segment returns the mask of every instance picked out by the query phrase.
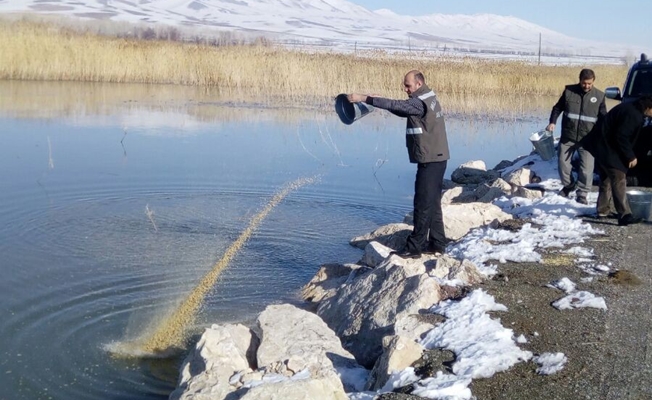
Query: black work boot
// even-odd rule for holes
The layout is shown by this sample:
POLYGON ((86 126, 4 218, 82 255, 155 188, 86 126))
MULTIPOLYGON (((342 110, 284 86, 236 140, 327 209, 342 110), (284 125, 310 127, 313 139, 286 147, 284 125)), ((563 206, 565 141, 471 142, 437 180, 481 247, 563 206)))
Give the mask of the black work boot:
POLYGON ((431 243, 428 244, 426 251, 424 251, 425 254, 434 255, 440 255, 445 254, 446 250, 446 246, 441 244, 431 242, 431 243))
POLYGON ((618 225, 621 226, 627 226, 632 224, 636 224, 642 222, 642 218, 636 218, 631 214, 627 214, 618 219, 618 225))
POLYGON ((407 247, 399 251, 394 251, 390 252, 390 255, 396 255, 402 258, 408 258, 412 259, 421 257, 422 253, 420 251, 408 249, 407 247))
POLYGON ((565 198, 568 198, 571 191, 572 191, 572 187, 564 187, 558 192, 558 196, 559 195, 565 198))

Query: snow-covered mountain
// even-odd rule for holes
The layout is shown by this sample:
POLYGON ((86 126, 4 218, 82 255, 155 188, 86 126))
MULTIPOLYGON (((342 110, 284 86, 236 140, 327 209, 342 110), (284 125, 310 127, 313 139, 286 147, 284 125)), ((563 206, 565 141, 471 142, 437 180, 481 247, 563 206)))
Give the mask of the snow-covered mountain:
POLYGON ((0 13, 29 13, 52 14, 91 19, 163 24, 191 28, 204 32, 231 31, 267 37, 272 40, 337 47, 383 48, 444 49, 490 54, 503 53, 538 53, 540 34, 543 53, 619 57, 637 52, 622 45, 573 38, 514 17, 487 14, 473 15, 455 15, 435 14, 420 16, 399 15, 389 10, 372 11, 344 0, 86 0, 0 0, 0 13))

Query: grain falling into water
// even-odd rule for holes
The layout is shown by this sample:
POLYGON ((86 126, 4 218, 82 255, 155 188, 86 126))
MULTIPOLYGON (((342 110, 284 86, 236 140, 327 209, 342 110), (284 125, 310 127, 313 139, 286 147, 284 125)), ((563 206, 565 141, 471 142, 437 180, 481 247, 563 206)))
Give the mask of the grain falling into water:
POLYGON ((220 274, 246 242, 258 226, 273 209, 291 192, 307 184, 315 183, 316 177, 302 178, 288 184, 270 200, 263 210, 253 217, 248 226, 227 250, 224 255, 203 278, 197 286, 174 312, 167 318, 161 322, 150 337, 145 337, 127 346, 123 345, 115 347, 122 353, 141 354, 159 354, 174 349, 182 348, 186 339, 187 328, 191 326, 200 307, 206 295, 214 285, 220 274))

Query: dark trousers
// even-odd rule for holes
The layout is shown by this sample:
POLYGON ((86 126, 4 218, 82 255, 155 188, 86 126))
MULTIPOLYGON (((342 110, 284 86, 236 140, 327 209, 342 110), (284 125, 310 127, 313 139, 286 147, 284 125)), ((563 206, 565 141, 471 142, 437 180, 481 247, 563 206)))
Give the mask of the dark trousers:
POLYGON ((415 183, 414 208, 414 229, 407 240, 407 249, 411 251, 421 251, 425 250, 428 243, 445 247, 446 242, 441 204, 441 199, 443 180, 447 164, 447 160, 442 162, 420 163, 418 166, 415 183))
POLYGON ((631 213, 630 207, 627 199, 626 190, 627 188, 626 173, 616 168, 607 168, 598 164, 598 171, 600 178, 599 193, 597 203, 597 212, 601 215, 608 215, 611 211, 612 203, 619 218, 631 213))

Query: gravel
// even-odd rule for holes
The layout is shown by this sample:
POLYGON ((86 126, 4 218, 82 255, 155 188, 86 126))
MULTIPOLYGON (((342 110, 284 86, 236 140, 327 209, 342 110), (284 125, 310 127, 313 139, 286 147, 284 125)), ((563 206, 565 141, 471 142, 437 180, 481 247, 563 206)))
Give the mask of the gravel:
MULTIPOLYGON (((576 265, 571 257, 556 257, 552 251, 544 254, 544 263, 500 263, 498 275, 479 286, 509 308, 507 312, 492 312, 493 317, 500 319, 504 326, 514 330, 515 336, 524 335, 528 340, 520 347, 535 354, 564 352, 568 360, 563 370, 552 375, 540 375, 536 373, 538 365, 532 361, 518 364, 507 371, 496 374, 491 378, 474 380, 470 388, 478 400, 503 399, 523 400, 632 399, 637 400, 652 399, 652 312, 651 307, 652 269, 652 224, 647 223, 618 228, 615 220, 585 219, 594 226, 605 231, 605 235, 591 237, 582 246, 594 249, 596 263, 611 266, 612 273, 598 275, 590 282, 582 282, 581 278, 590 276, 576 265), (577 284, 577 290, 584 290, 605 298, 608 310, 590 308, 559 311, 550 304, 566 294, 561 291, 546 287, 550 282, 567 277, 577 284)), ((433 373, 439 370, 450 371, 452 354, 438 350, 427 351, 414 366, 420 371, 433 373)), ((402 393, 385 394, 377 397, 384 400, 419 399, 403 387, 402 393)))

